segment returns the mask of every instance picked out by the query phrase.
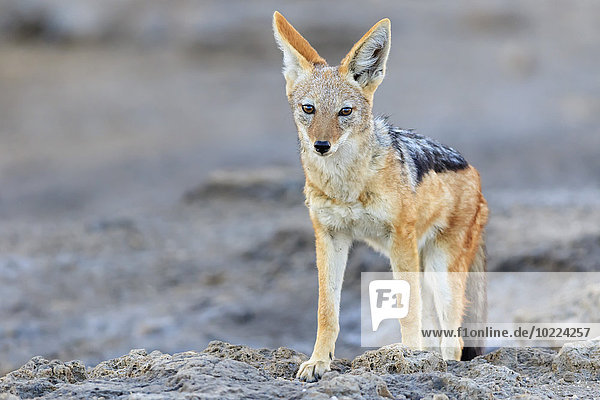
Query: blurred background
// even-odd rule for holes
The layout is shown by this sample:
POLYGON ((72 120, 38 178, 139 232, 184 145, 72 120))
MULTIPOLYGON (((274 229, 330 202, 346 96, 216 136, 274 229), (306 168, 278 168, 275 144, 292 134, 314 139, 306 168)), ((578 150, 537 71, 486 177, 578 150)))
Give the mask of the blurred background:
MULTIPOLYGON (((360 36, 382 17, 392 19, 392 47, 387 77, 375 96, 375 112, 387 114, 398 127, 411 128, 460 150, 480 171, 491 212, 488 236, 489 268, 495 271, 546 270, 590 271, 600 267, 600 3, 581 0, 566 2, 513 1, 399 2, 369 0, 340 2, 210 1, 72 0, 56 1, 0 0, 0 375, 19 366, 35 355, 65 359, 79 358, 89 364, 142 347, 170 352, 202 349, 215 338, 252 346, 287 347, 310 353, 316 329, 316 277, 312 231, 301 191, 303 182, 294 127, 284 91, 281 56, 271 33, 272 12, 278 8, 331 64, 337 64, 360 36)), ((360 244, 352 251, 346 278, 337 356, 348 357, 360 353, 360 271, 388 271, 387 261, 360 244)))

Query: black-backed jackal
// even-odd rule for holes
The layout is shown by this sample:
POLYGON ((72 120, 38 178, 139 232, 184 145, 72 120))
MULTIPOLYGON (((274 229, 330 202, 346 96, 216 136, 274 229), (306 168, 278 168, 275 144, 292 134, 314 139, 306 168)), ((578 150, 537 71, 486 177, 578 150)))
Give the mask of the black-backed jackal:
POLYGON ((298 131, 302 164, 306 176, 305 195, 315 233, 319 288, 317 337, 311 358, 300 366, 297 376, 304 380, 316 380, 329 368, 339 330, 338 315, 343 276, 352 240, 362 240, 389 257, 394 275, 402 277, 405 272, 411 286, 409 315, 401 321, 402 342, 413 349, 438 349, 446 360, 476 356, 482 349, 464 347, 461 338, 424 339, 421 333, 423 318, 437 318, 436 325, 443 329, 456 329, 469 318, 474 322, 484 322, 486 311, 486 284, 481 280, 467 296, 468 272, 485 272, 485 262, 483 234, 489 211, 481 191, 479 174, 458 152, 431 139, 393 127, 385 119, 372 116, 373 94, 384 77, 390 48, 391 28, 389 19, 383 19, 374 26, 355 44, 339 66, 331 67, 287 21, 281 14, 275 11, 273 23, 275 38, 283 53, 283 72, 286 82, 286 92, 298 131), (418 271, 443 273, 436 279, 420 282, 418 271), (421 292, 427 289, 432 299, 421 298, 421 292))

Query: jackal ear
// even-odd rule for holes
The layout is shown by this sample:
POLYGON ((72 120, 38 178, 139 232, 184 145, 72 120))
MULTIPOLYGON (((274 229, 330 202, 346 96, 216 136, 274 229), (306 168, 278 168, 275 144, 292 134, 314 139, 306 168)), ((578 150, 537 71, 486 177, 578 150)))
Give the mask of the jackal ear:
POLYGON ((326 65, 326 62, 308 42, 279 12, 275 11, 273 18, 273 25, 274 35, 278 45, 283 52, 283 73, 287 83, 286 87, 288 94, 294 83, 300 75, 313 69, 316 64, 321 64, 326 65))
POLYGON ((346 75, 348 79, 356 81, 363 89, 363 91, 371 96, 382 81, 385 75, 386 63, 388 57, 391 44, 391 24, 389 19, 385 18, 380 21, 371 28, 352 48, 342 61, 339 70, 342 75, 346 75))

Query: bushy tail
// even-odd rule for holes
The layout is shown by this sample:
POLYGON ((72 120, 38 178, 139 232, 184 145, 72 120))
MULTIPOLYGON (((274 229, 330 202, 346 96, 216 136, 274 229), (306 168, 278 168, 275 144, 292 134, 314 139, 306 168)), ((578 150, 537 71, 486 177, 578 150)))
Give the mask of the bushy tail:
MULTIPOLYGON (((466 296, 467 302, 465 312, 463 319, 463 326, 468 323, 471 328, 477 329, 476 325, 481 325, 482 330, 487 320, 487 287, 485 246, 484 239, 482 238, 477 252, 469 270, 469 274, 467 278, 466 296)), ((461 359, 463 361, 468 361, 479 355, 483 354, 485 347, 485 338, 478 338, 476 339, 465 339, 461 359)))

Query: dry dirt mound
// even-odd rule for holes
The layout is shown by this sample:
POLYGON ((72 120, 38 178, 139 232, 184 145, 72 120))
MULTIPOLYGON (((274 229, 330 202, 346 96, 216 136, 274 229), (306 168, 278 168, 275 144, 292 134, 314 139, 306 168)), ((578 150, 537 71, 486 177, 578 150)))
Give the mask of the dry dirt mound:
POLYGON ((87 368, 79 361, 64 362, 35 357, 23 366, 0 379, 0 399, 32 398, 37 397, 48 399, 73 398, 183 399, 191 396, 210 399, 266 398, 349 399, 463 399, 484 398, 489 399, 518 398, 527 399, 550 398, 594 398, 600 391, 600 339, 565 345, 558 353, 548 349, 501 349, 469 362, 447 362, 435 353, 408 350, 400 345, 392 345, 364 353, 353 360, 335 360, 332 370, 316 383, 303 383, 293 378, 301 362, 307 359, 306 355, 287 348, 273 350, 252 348, 214 341, 202 352, 187 352, 170 355, 155 351, 149 354, 144 350, 133 350, 128 354, 87 368))

